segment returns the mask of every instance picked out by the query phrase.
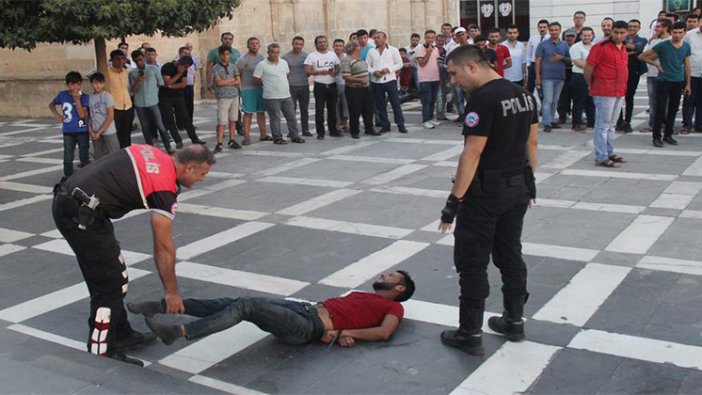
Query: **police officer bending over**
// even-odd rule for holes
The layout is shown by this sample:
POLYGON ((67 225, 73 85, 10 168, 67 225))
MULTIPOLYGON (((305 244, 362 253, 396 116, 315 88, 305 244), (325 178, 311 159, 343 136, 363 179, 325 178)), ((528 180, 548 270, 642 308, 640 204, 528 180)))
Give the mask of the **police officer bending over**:
POLYGON ((168 313, 183 313, 184 308, 175 277, 175 249, 172 239, 172 223, 177 205, 176 198, 180 185, 190 188, 197 182, 204 180, 215 160, 211 152, 202 145, 192 145, 176 152, 173 158, 150 145, 132 145, 104 157, 55 186, 52 211, 55 223, 75 254, 90 294, 90 307, 88 351, 95 354, 142 366, 142 362, 124 355, 126 349, 143 345, 155 340, 155 335, 137 332, 131 328, 123 303, 128 284, 127 271, 111 221, 137 209, 150 209, 154 243, 154 259, 165 291, 164 300, 168 313))
POLYGON ((452 191, 442 212, 439 230, 444 233, 450 230, 456 216, 454 259, 459 278, 460 292, 459 329, 443 331, 440 338, 444 344, 461 349, 473 355, 484 355, 481 336, 485 301, 489 293, 487 270, 490 256, 502 274, 504 309, 503 317, 491 317, 488 323, 492 330, 505 335, 511 342, 524 340, 523 307, 528 297, 526 286, 526 265, 522 258, 520 241, 524 216, 528 207, 535 197, 535 189, 533 172, 537 164, 537 138, 538 114, 533 98, 526 90, 500 77, 491 67, 480 49, 471 45, 458 48, 447 57, 448 72, 452 80, 471 94, 466 110, 463 132, 465 139, 464 149, 460 157, 452 191))

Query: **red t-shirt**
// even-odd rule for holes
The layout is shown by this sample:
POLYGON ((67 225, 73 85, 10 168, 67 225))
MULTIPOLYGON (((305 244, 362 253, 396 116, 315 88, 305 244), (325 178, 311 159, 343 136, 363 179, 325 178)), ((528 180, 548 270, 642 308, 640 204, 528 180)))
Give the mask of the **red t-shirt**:
POLYGON ((390 314, 402 319, 404 314, 404 307, 398 302, 389 300, 382 296, 375 293, 357 292, 352 292, 348 295, 343 297, 332 298, 322 302, 323 306, 328 310, 335 330, 354 329, 364 329, 379 326, 382 322, 386 315, 390 314))
POLYGON ((625 44, 622 44, 619 49, 610 39, 605 39, 593 45, 586 60, 588 64, 593 65, 592 80, 589 91, 591 96, 623 97, 626 96, 628 73, 628 56, 625 44))
POLYGON ((505 60, 511 57, 509 50, 506 46, 498 43, 496 47, 487 47, 491 49, 497 53, 496 71, 500 76, 504 77, 504 70, 505 60))

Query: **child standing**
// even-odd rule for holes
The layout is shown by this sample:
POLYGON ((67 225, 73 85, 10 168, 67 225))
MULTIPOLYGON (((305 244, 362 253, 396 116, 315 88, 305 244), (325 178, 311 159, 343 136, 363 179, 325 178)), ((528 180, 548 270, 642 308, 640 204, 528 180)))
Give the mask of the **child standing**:
POLYGON ((81 91, 82 75, 74 70, 66 74, 65 81, 68 89, 59 92, 52 102, 48 105, 55 117, 62 125, 64 148, 63 168, 65 178, 69 177, 73 172, 73 162, 75 150, 75 145, 78 144, 81 167, 86 166, 89 162, 89 143, 88 128, 86 120, 89 103, 89 96, 81 91), (57 105, 61 107, 61 113, 59 113, 56 107, 57 105))
POLYGON ((89 96, 89 115, 90 121, 88 124, 89 133, 92 140, 96 160, 106 155, 119 149, 119 143, 114 122, 114 100, 110 93, 105 90, 105 76, 101 73, 97 72, 90 76, 90 82, 95 92, 89 96))

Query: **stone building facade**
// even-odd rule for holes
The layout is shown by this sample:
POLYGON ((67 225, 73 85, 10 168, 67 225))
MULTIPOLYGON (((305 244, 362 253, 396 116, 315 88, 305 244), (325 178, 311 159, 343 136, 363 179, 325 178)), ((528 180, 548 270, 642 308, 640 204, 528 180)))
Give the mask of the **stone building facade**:
MULTIPOLYGON (((314 50, 312 37, 325 33, 330 39, 337 38, 347 39, 350 33, 360 28, 376 28, 387 32, 392 45, 407 45, 411 33, 415 31, 422 32, 428 28, 439 29, 443 22, 457 23, 458 0, 247 0, 235 12, 234 18, 230 20, 224 19, 211 30, 181 38, 126 36, 131 51, 145 41, 157 48, 160 62, 171 60, 177 53, 178 48, 186 42, 192 42, 197 57, 204 59, 208 50, 220 44, 220 34, 229 31, 235 35, 235 46, 244 53, 246 39, 251 36, 258 36, 264 45, 273 42, 281 43, 284 50, 288 48, 292 37, 299 34, 307 39, 305 51, 314 50)), ((93 43, 85 45, 40 44, 32 51, 0 49, 0 109, 0 117, 49 117, 48 104, 57 92, 64 87, 63 78, 67 71, 76 70, 85 73, 95 68, 93 43)), ((197 81, 196 94, 201 98, 203 70, 197 81)), ((118 41, 114 40, 107 44, 108 52, 116 48, 118 41)), ((91 87, 85 82, 84 90, 88 91, 91 87)))

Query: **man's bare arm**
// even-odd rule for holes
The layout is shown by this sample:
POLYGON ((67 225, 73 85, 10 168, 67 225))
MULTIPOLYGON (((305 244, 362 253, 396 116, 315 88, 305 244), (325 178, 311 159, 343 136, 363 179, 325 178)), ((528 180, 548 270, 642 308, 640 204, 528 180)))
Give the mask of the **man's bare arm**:
POLYGON ((182 313, 185 311, 183 303, 179 293, 175 272, 176 251, 172 239, 172 220, 164 215, 154 212, 151 216, 151 223, 153 232, 154 246, 154 257, 157 268, 164 290, 164 298, 166 302, 167 309, 167 313, 182 313))
POLYGON ((390 339, 399 326, 401 319, 394 315, 386 314, 380 326, 371 328, 350 330, 350 329, 340 331, 338 343, 344 347, 351 347, 355 344, 355 340, 370 341, 386 341, 390 339))

